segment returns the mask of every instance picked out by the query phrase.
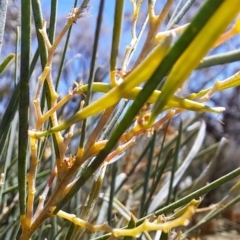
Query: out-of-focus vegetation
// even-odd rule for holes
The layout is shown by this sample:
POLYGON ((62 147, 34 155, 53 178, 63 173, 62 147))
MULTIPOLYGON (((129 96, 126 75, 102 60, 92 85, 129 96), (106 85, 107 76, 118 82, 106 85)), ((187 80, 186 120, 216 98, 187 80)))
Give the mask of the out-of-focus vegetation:
POLYGON ((237 230, 238 215, 232 211, 240 199, 238 192, 240 170, 238 162, 238 122, 239 116, 238 91, 240 83, 240 73, 236 63, 240 58, 238 43, 240 24, 238 1, 233 0, 229 6, 229 0, 187 1, 114 1, 109 5, 108 1, 101 0, 96 3, 87 0, 74 2, 74 8, 69 2, 69 15, 64 17, 57 16, 58 0, 52 0, 50 14, 48 19, 46 7, 36 0, 2 1, 0 22, 6 27, 0 29, 3 40, 0 66, 1 88, 0 161, 1 178, 0 199, 0 239, 186 239, 192 237, 202 237, 206 231, 230 230, 237 230), (121 51, 123 44, 129 38, 125 51, 121 51), (92 15, 92 7, 96 7, 97 16, 92 15), (108 15, 110 6, 114 14, 112 18, 108 15), (108 25, 103 25, 103 19, 108 19, 108 25), (131 13, 127 10, 130 3, 131 13), (232 228, 228 221, 233 221, 232 228))

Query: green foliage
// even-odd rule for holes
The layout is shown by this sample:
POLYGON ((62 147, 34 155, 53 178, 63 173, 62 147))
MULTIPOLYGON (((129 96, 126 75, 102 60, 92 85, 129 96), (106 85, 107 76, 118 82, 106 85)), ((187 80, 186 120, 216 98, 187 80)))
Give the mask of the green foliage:
POLYGON ((226 108, 205 105, 214 93, 240 85, 240 74, 236 73, 225 80, 217 81, 210 87, 184 97, 177 93, 192 72, 199 68, 235 61, 237 52, 203 58, 209 51, 239 33, 240 18, 235 19, 239 11, 237 0, 233 0, 230 6, 227 0, 207 0, 188 25, 174 27, 194 2, 189 0, 184 6, 178 5, 168 23, 166 20, 172 9, 174 1, 167 1, 160 13, 155 12, 157 1, 148 1, 148 14, 139 32, 136 27, 140 16, 144 10, 143 1, 131 1, 133 12, 131 30, 132 38, 125 52, 120 70, 116 69, 120 58, 120 45, 125 33, 121 27, 125 20, 124 9, 125 1, 116 1, 111 39, 112 43, 109 64, 109 82, 95 82, 98 52, 100 45, 105 0, 100 1, 90 64, 87 70, 88 82, 77 82, 67 95, 59 98, 59 85, 68 50, 73 25, 89 15, 89 0, 82 1, 79 8, 76 1, 64 25, 56 36, 57 8, 58 0, 52 1, 49 29, 39 1, 21 0, 21 46, 20 53, 9 55, 0 66, 0 73, 10 68, 10 61, 15 55, 15 88, 2 118, 0 129, 0 152, 2 167, 0 198, 0 223, 0 239, 107 239, 112 236, 118 238, 133 239, 142 234, 149 240, 162 233, 161 239, 166 239, 172 230, 176 231, 178 239, 185 239, 194 230, 240 200, 236 192, 239 187, 237 183, 218 204, 224 203, 224 207, 210 209, 203 219, 190 229, 186 227, 192 217, 198 210, 203 195, 240 175, 239 168, 206 185, 226 140, 204 149, 203 144, 206 137, 206 123, 198 117, 180 123, 178 130, 173 127, 171 119, 185 111, 220 113, 226 108), (179 187, 182 181, 188 174, 188 170, 193 163, 199 161, 201 155, 208 158, 209 162, 206 169, 188 186, 179 187), (82 100, 72 117, 66 117, 64 111, 74 96, 82 96, 82 100), (59 64, 56 82, 53 77, 54 55, 61 44, 65 45, 59 64), (129 65, 145 30, 147 37, 130 71, 129 65), (31 36, 35 30, 38 47, 32 60, 30 60, 31 36), (38 74, 38 58, 40 58, 41 70, 37 80, 37 86, 32 81, 32 72, 38 74), (17 55, 21 56, 19 82, 16 82, 18 72, 17 55), (34 28, 29 20, 32 12, 34 23, 34 28), (103 93, 98 99, 94 98, 94 93, 103 93), (137 154, 137 147, 144 149, 141 154, 137 154), (30 111, 33 107, 35 111, 35 118, 30 111), (139 202, 139 206, 134 206, 134 200, 139 202), (149 25, 148 31, 145 29, 147 21, 149 25), (159 33, 165 26, 167 30, 159 33), (210 155, 216 150, 214 158, 210 155), (230 29, 223 33, 229 25, 230 29))

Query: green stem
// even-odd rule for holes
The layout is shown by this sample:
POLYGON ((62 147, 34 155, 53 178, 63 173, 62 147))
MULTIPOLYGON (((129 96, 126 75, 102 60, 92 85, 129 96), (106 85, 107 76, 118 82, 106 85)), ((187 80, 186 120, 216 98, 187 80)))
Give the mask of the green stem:
POLYGON ((48 34, 49 40, 52 44, 54 40, 55 31, 56 27, 56 20, 57 12, 58 0, 52 0, 51 3, 51 13, 50 17, 49 32, 48 34))
POLYGON ((114 23, 112 41, 112 45, 110 63, 110 79, 112 84, 116 83, 115 82, 115 70, 117 62, 118 52, 119 45, 121 33, 121 29, 123 12, 124 4, 124 0, 120 1, 116 1, 115 6, 114 23))
POLYGON ((240 50, 233 50, 235 51, 230 51, 226 53, 217 54, 212 56, 207 57, 203 59, 197 68, 198 69, 206 68, 209 67, 224 64, 233 62, 238 61, 240 60, 240 50))
POLYGON ((174 187, 173 185, 175 177, 175 174, 177 169, 179 154, 181 143, 182 127, 182 121, 181 121, 179 126, 179 130, 178 137, 176 143, 176 147, 174 153, 173 166, 172 164, 171 176, 170 180, 169 187, 168 195, 166 205, 169 205, 171 200, 172 191, 174 187))
POLYGON ((18 140, 19 138, 18 147, 18 176, 19 192, 20 212, 21 216, 25 216, 26 210, 26 160, 28 140, 28 129, 29 99, 29 77, 30 73, 29 69, 30 61, 30 51, 31 29, 31 24, 30 20, 31 14, 30 8, 31 4, 31 0, 22 0, 21 7, 21 52, 20 75, 20 87, 19 110, 19 135, 18 140))

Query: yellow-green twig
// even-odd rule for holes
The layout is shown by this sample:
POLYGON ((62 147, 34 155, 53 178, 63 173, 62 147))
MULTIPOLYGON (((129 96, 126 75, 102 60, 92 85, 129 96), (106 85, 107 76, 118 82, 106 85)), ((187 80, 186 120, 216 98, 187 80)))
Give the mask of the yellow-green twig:
MULTIPOLYGON (((140 234, 145 231, 155 231, 160 230, 164 232, 167 232, 172 229, 181 226, 186 226, 189 222, 189 220, 195 212, 196 207, 192 206, 189 206, 181 216, 175 219, 165 222, 161 222, 158 218, 154 221, 150 221, 147 219, 140 225, 134 228, 130 229, 115 229, 111 227, 106 223, 105 223, 98 225, 94 225, 81 219, 76 217, 77 216, 73 214, 69 214, 61 210, 57 213, 58 216, 68 220, 71 222, 88 230, 91 232, 104 231, 111 233, 114 237, 118 237, 129 236, 136 237, 140 234)), ((53 210, 55 209, 50 209, 53 210)))

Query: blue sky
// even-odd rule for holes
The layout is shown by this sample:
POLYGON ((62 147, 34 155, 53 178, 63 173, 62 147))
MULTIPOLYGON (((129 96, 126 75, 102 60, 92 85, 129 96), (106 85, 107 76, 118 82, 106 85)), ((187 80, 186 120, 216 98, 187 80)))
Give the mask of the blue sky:
MULTIPOLYGON (((113 0, 112 1, 107 0, 105 3, 103 19, 102 26, 107 26, 110 30, 112 27, 113 20, 114 16, 114 13, 115 1, 113 0)), ((75 1, 76 0, 58 0, 58 15, 57 19, 63 18, 67 17, 75 1)), ((90 0, 89 3, 90 8, 88 12, 90 13, 89 21, 91 21, 91 25, 93 28, 93 32, 94 32, 96 20, 98 12, 98 8, 100 0, 90 0)), ((51 5, 51 0, 41 0, 41 3, 44 16, 43 16, 48 22, 48 17, 49 17, 51 5)), ((124 35, 124 40, 122 37, 121 42, 121 51, 124 51, 126 45, 129 44, 130 40, 131 40, 130 35, 130 31, 128 35, 128 33, 124 35)), ((132 7, 129 0, 125 0, 125 6, 124 10, 130 12, 132 12, 132 7)), ((74 26, 73 30, 76 29, 78 24, 80 25, 82 23, 78 22, 74 26)), ((82 2, 82 0, 78 0, 78 5, 79 7, 82 2)), ((109 33, 109 40, 111 40, 111 36, 109 33)), ((123 23, 123 30, 124 28, 124 21, 123 23)))
MULTIPOLYGON (((58 0, 58 11, 59 15, 68 15, 69 12, 75 1, 76 0, 58 0)), ((110 18, 113 14, 114 4, 115 1, 105 1, 105 8, 106 14, 110 16, 110 18)), ((99 0, 90 0, 89 4, 91 7, 91 14, 96 15, 97 13, 98 8, 99 0)), ((48 8, 50 12, 51 0, 41 0, 42 7, 45 11, 46 8, 48 8)), ((129 7, 129 1, 126 1, 125 3, 126 7, 129 7)), ((78 7, 82 2, 82 0, 77 1, 79 2, 78 7)))

